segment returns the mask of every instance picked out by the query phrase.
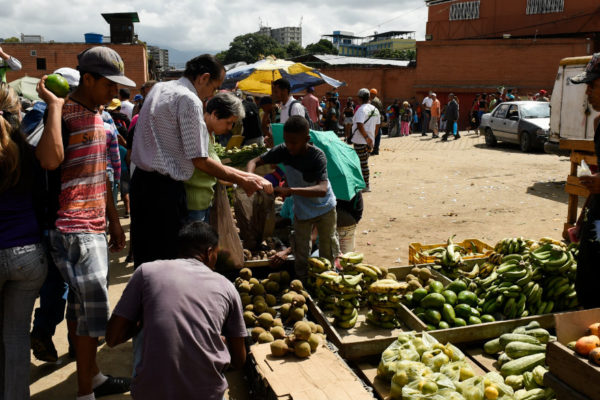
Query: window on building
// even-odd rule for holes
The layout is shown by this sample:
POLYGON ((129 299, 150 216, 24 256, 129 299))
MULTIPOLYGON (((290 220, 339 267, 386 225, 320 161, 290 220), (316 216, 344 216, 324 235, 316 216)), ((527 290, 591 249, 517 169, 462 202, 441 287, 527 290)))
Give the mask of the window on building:
POLYGON ((36 60, 37 66, 37 70, 46 70, 46 59, 44 58, 37 58, 36 60))
POLYGON ((564 0, 527 0, 526 15, 537 14, 541 14, 563 12, 564 10, 564 0))
POLYGON ((480 1, 471 1, 467 2, 464 2, 452 4, 450 8, 449 21, 459 20, 466 20, 479 19, 480 1))

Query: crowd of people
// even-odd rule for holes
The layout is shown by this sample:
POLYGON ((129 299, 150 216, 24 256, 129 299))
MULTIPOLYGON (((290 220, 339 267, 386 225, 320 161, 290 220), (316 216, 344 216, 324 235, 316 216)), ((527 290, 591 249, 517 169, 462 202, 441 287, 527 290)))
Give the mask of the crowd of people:
MULTIPOLYGON (((62 68, 56 71, 69 82, 70 94, 62 99, 46 88, 46 76, 36 87, 42 101, 25 110, 17 94, 6 82, 0 82, 0 259, 4 268, 0 278, 1 310, 3 321, 0 327, 0 399, 29 399, 30 348, 37 359, 54 363, 59 358, 52 339, 58 324, 66 318, 70 353, 77 365, 77 400, 85 400, 130 391, 138 399, 172 399, 191 398, 222 399, 227 385, 223 373, 228 368, 244 365, 246 331, 240 299, 231 282, 214 271, 217 259, 219 234, 208 224, 217 181, 235 184, 249 196, 259 191, 293 199, 293 251, 297 278, 305 279, 316 232, 319 255, 333 261, 341 253, 337 227, 358 223, 363 213, 362 193, 347 201, 336 199, 327 172, 327 156, 310 142, 311 131, 332 130, 355 148, 367 192, 371 191, 369 156, 378 154, 384 123, 391 137, 432 131, 433 137, 460 139, 457 126, 460 110, 458 98, 451 93, 444 107, 434 92, 422 100, 395 101, 385 109, 376 89, 362 88, 342 105, 335 90, 319 101, 311 87, 300 101, 293 97, 289 80, 281 79, 272 82, 272 95, 258 98, 220 90, 226 70, 213 55, 201 55, 188 61, 181 79, 164 82, 146 81, 131 102, 129 88, 137 85, 124 74, 124 62, 116 51, 102 46, 89 48, 78 55, 78 69, 62 68), (131 217, 130 259, 135 270, 111 316, 108 300, 109 253, 123 250, 127 244, 117 209, 118 191, 124 206, 124 217, 131 217), (237 129, 248 143, 267 144, 271 149, 249 162, 245 171, 221 164, 215 143, 237 129), (104 339, 110 348, 120 344, 133 338, 133 377, 115 377, 102 372, 96 360, 97 347, 104 339), (285 173, 276 169, 277 180, 254 174, 258 165, 285 165, 285 173), (274 146, 272 123, 283 123, 283 142, 274 146), (35 300, 39 295, 40 301, 30 329, 35 300)), ((504 95, 477 95, 469 113, 480 116, 501 102, 518 98, 510 89, 504 95)), ((593 193, 600 193, 597 175, 581 182, 593 193)), ((590 99, 596 94, 594 87, 600 74, 588 82, 590 99)), ((14 67, 18 63, 0 50, 0 57, 14 67)), ((549 101, 546 92, 540 91, 537 101, 549 101)), ((597 247, 581 249, 586 258, 597 247)), ((585 225, 584 237, 591 236, 591 225, 585 225)))

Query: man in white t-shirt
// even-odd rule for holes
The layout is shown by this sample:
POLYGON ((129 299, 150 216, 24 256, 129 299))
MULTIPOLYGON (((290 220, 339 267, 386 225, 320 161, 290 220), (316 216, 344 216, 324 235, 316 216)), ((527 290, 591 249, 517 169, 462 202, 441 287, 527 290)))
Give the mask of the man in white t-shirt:
POLYGON ((427 136, 427 133, 429 126, 431 118, 431 108, 433 104, 433 100, 431 97, 431 92, 429 92, 428 96, 425 97, 422 103, 423 108, 422 117, 422 136, 427 136))
POLYGON ((132 118, 132 114, 134 106, 134 104, 129 101, 130 97, 130 93, 129 89, 123 88, 122 87, 119 91, 119 99, 121 102, 121 112, 126 115, 129 119, 130 121, 132 118))
POLYGON ((305 109, 301 102, 294 99, 294 97, 290 95, 291 89, 290 82, 286 79, 282 78, 273 82, 272 87, 272 98, 274 102, 281 102, 280 117, 280 123, 285 124, 289 117, 293 115, 305 116, 305 109))
POLYGON ((352 133, 352 142, 360 160, 363 177, 366 185, 365 192, 370 192, 369 178, 370 174, 368 163, 369 154, 373 148, 374 143, 381 121, 381 116, 378 110, 374 105, 370 104, 370 93, 369 89, 363 88, 357 93, 358 99, 359 107, 356 111, 353 118, 352 133))

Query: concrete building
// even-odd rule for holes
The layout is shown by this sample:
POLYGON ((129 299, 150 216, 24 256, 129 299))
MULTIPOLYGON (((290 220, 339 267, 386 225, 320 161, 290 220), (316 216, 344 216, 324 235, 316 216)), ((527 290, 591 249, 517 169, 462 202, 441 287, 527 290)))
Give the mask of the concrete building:
POLYGON ((272 38, 277 41, 280 45, 285 46, 289 45, 292 41, 302 45, 302 26, 292 27, 272 28, 264 26, 260 26, 260 28, 257 34, 261 34, 272 38))
MULTIPOLYGON (((95 45, 80 43, 3 43, 2 47, 4 51, 20 60, 23 68, 19 71, 7 70, 7 78, 9 82, 24 76, 40 78, 44 75, 49 74, 61 67, 77 68, 77 55, 84 50, 95 45)), ((135 82, 138 89, 148 80, 148 66, 146 50, 142 44, 105 44, 118 52, 125 64, 125 74, 135 82)), ((137 90, 132 87, 132 94, 137 94, 137 90)))
POLYGON ((156 46, 148 46, 148 55, 154 60, 156 67, 160 69, 165 70, 169 68, 169 54, 167 49, 162 49, 156 46))
POLYGON ((373 57, 378 51, 386 49, 393 50, 414 50, 416 46, 415 31, 391 31, 380 33, 375 33, 369 36, 355 36, 352 32, 342 31, 334 31, 329 35, 321 35, 325 38, 331 40, 335 47, 338 49, 339 55, 361 57, 373 57))

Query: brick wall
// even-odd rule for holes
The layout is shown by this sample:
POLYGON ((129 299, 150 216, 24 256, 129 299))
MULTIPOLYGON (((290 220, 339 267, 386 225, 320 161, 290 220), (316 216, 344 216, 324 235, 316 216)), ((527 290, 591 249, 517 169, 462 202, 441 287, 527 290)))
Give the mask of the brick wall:
MULTIPOLYGON (((49 74, 59 68, 64 67, 77 68, 77 55, 84 50, 94 45, 82 43, 3 43, 2 47, 5 52, 21 61, 23 68, 19 71, 7 71, 7 78, 9 82, 24 76, 30 76, 40 78, 45 74, 49 74), (45 59, 46 69, 38 69, 37 59, 45 59), (37 55, 31 56, 33 50, 37 55)), ((136 83, 136 89, 131 88, 132 96, 137 93, 143 84, 148 78, 148 71, 146 51, 143 45, 119 44, 107 44, 106 46, 111 48, 118 52, 123 59, 125 66, 125 75, 136 83)))
POLYGON ((600 8, 597 0, 565 0, 563 12, 526 15, 527 0, 484 0, 480 2, 480 14, 478 19, 449 21, 449 10, 452 5, 471 0, 457 0, 430 6, 429 8, 426 32, 432 35, 434 40, 461 39, 500 37, 504 34, 512 34, 512 36, 533 36, 571 34, 579 35, 586 32, 600 32, 600 8))

